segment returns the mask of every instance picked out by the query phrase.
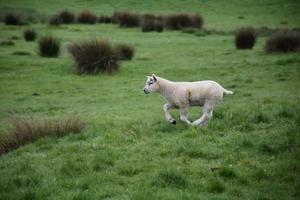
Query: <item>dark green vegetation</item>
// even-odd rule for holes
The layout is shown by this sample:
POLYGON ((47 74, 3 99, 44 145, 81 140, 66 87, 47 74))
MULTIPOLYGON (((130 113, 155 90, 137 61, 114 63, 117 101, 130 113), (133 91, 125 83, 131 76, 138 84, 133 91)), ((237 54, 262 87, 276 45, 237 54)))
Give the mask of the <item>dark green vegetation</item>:
MULTIPOLYGON (((40 139, 1 156, 0 161, 0 199, 273 199, 299 199, 300 121, 299 91, 300 63, 299 53, 277 54, 265 54, 264 49, 266 37, 258 37, 253 50, 237 50, 234 44, 234 36, 231 32, 241 26, 280 28, 285 27, 299 27, 299 2, 294 0, 259 1, 233 0, 229 3, 225 1, 178 1, 162 0, 158 2, 130 0, 126 1, 58 1, 6 1, 2 0, 0 11, 13 10, 22 7, 34 15, 52 15, 64 9, 77 13, 87 8, 97 15, 111 15, 116 10, 135 11, 158 14, 178 12, 199 12, 205 20, 205 31, 199 33, 200 37, 175 31, 154 32, 144 33, 138 28, 121 28, 112 24, 76 24, 53 26, 38 23, 30 26, 40 35, 50 34, 61 40, 61 55, 57 58, 44 58, 37 55, 37 43, 22 41, 22 27, 1 25, 1 42, 10 42, 14 45, 0 45, 0 93, 0 129, 2 134, 12 128, 9 118, 13 115, 37 118, 63 118, 74 115, 79 116, 87 121, 87 129, 80 134, 70 134, 61 138, 49 137, 40 139), (190 127, 178 121, 176 127, 165 122, 162 109, 164 100, 156 94, 144 95, 142 89, 147 75, 152 73, 176 81, 188 81, 210 79, 215 80, 236 93, 232 96, 227 96, 216 109, 211 123, 205 128, 190 127), (129 62, 123 61, 119 71, 113 75, 80 76, 72 72, 73 61, 66 49, 70 44, 94 38, 106 38, 115 43, 124 43, 133 44, 136 49, 135 57, 129 62), (13 54, 16 52, 29 52, 26 55, 13 54)), ((193 107, 190 118, 193 120, 200 116, 201 110, 193 107)), ((178 111, 173 113, 178 120, 178 111)))
POLYGON ((256 40, 256 34, 257 36, 255 29, 251 27, 247 27, 245 28, 238 28, 240 29, 236 30, 235 37, 235 44, 238 50, 239 49, 252 49, 255 44, 256 40))
POLYGON ((77 21, 78 23, 87 24, 93 24, 97 23, 97 19, 98 20, 96 15, 95 15, 91 12, 89 10, 85 10, 81 12, 80 12, 77 17, 77 21))
POLYGON ((7 14, 5 17, 5 24, 8 25, 20 25, 22 24, 21 20, 19 16, 15 14, 7 14))
POLYGON ((280 30, 271 35, 268 39, 265 46, 265 51, 269 53, 280 53, 296 52, 300 52, 300 33, 299 29, 298 32, 289 30, 280 30))
POLYGON ((172 30, 181 30, 187 28, 193 27, 194 28, 202 28, 204 22, 202 16, 201 16, 197 14, 191 14, 184 13, 180 14, 171 14, 167 16, 166 17, 165 24, 166 22, 166 27, 172 30))
POLYGON ((61 19, 61 22, 64 24, 69 24, 74 23, 75 19, 75 15, 71 12, 67 10, 65 10, 61 11, 58 15, 61 19))
POLYGON ((43 57, 58 57, 60 52, 60 41, 59 39, 52 36, 44 36, 39 39, 38 44, 39 55, 43 57))
POLYGON ((31 29, 27 29, 23 31, 23 35, 25 40, 28 41, 34 41, 36 39, 37 35, 35 31, 31 29))
POLYGON ((114 12, 113 16, 114 20, 114 21, 118 23, 120 27, 138 27, 140 24, 140 18, 139 14, 132 12, 114 12))

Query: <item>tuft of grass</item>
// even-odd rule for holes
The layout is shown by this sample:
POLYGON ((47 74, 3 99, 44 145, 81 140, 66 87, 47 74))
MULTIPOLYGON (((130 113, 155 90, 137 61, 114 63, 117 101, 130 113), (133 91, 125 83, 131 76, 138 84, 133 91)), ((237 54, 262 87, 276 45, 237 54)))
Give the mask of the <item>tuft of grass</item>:
POLYGON ((21 25, 23 24, 21 20, 21 17, 18 15, 10 13, 11 14, 7 14, 5 17, 4 21, 6 25, 21 25))
POLYGON ((98 22, 101 23, 112 23, 113 21, 113 17, 112 16, 102 15, 98 18, 98 22))
POLYGON ((164 28, 163 18, 159 16, 156 16, 152 14, 144 14, 141 19, 141 24, 142 32, 148 32, 153 31, 162 32, 164 28))
POLYGON ((57 15, 53 15, 49 17, 48 22, 49 24, 55 26, 60 26, 58 25, 62 24, 62 19, 57 15))
POLYGON ((114 21, 119 24, 120 27, 138 27, 140 24, 140 15, 136 13, 130 12, 115 12, 114 15, 114 21))
POLYGON ((212 193, 223 193, 225 191, 225 187, 223 183, 219 180, 217 179, 212 179, 207 185, 207 190, 212 193))
POLYGON ((96 23, 98 19, 97 16, 92 13, 88 10, 86 10, 82 11, 82 12, 78 14, 77 18, 77 22, 79 23, 86 24, 94 24, 96 23))
POLYGON ((243 27, 238 29, 235 34, 235 45, 237 49, 252 49, 255 44, 256 40, 256 34, 257 36, 255 29, 251 27, 243 27))
POLYGON ((123 60, 131 60, 133 58, 134 54, 134 47, 132 45, 126 44, 119 44, 115 46, 115 49, 118 59, 123 60))
POLYGON ((107 40, 93 40, 80 43, 75 43, 69 46, 68 49, 69 53, 71 54, 75 61, 75 66, 77 73, 82 74, 96 74, 100 72, 105 72, 112 73, 118 70, 119 65, 118 64, 118 58, 114 49, 111 43, 107 40))
POLYGON ((58 120, 49 120, 39 121, 17 118, 13 119, 14 126, 14 130, 5 134, 0 135, 0 155, 8 152, 15 149, 28 143, 33 142, 40 138, 44 137, 51 136, 61 137, 69 133, 78 133, 82 131, 85 127, 85 123, 81 119, 72 117, 73 118, 69 118, 58 120))
POLYGON ((61 23, 65 24, 69 24, 74 23, 75 19, 75 15, 71 12, 68 10, 62 10, 58 15, 58 16, 61 20, 61 23))
POLYGON ((167 28, 173 30, 181 30, 187 28, 192 27, 200 29, 204 26, 203 25, 204 21, 202 16, 198 14, 191 14, 185 13, 181 13, 179 14, 170 14, 165 17, 165 23, 167 28))
POLYGON ((156 180, 152 183, 154 186, 167 187, 184 188, 188 185, 188 183, 184 175, 180 171, 176 170, 168 170, 160 172, 156 178, 156 180))
POLYGON ((295 52, 299 52, 300 50, 300 32, 295 31, 286 29, 287 30, 280 30, 271 35, 267 40, 265 46, 265 52, 270 53, 282 53, 295 52))
POLYGON ((23 31, 23 35, 25 40, 28 41, 34 41, 35 40, 37 36, 36 32, 32 29, 27 29, 23 31))
POLYGON ((50 36, 44 36, 39 39, 38 44, 39 55, 43 57, 58 57, 58 56, 60 52, 60 42, 57 38, 50 36))

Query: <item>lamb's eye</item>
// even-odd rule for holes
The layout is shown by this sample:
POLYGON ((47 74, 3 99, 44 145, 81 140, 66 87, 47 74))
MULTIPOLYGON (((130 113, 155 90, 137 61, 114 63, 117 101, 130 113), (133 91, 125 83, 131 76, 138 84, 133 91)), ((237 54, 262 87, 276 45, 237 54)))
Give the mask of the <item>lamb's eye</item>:
POLYGON ((154 83, 150 82, 147 84, 150 85, 154 83))

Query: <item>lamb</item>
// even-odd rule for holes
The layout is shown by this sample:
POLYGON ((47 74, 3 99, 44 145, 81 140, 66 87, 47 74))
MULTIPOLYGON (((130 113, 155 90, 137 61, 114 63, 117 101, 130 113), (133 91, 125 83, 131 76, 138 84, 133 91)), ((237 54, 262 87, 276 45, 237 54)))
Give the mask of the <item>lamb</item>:
POLYGON ((170 123, 176 125, 176 120, 171 116, 170 111, 172 109, 179 109, 180 113, 180 120, 190 125, 197 126, 203 126, 208 124, 213 115, 213 110, 215 105, 222 100, 224 94, 227 95, 233 94, 233 92, 225 89, 218 83, 214 81, 209 80, 193 82, 174 82, 157 76, 153 74, 152 76, 147 76, 147 80, 144 89, 144 93, 147 94, 154 92, 158 92, 166 99, 167 103, 163 107, 164 111, 166 120, 170 123), (188 116, 188 109, 192 106, 203 106, 203 115, 198 119, 193 122, 189 121, 188 116))

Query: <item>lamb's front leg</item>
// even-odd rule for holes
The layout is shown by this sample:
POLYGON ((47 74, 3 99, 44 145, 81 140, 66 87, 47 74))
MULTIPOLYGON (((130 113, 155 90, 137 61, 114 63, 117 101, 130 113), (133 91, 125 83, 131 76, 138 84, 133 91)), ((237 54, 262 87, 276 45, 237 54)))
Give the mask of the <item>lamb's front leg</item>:
POLYGON ((180 120, 188 124, 192 124, 191 123, 188 119, 188 108, 187 107, 185 108, 180 108, 180 120))
POLYGON ((174 108, 171 104, 167 103, 165 105, 164 103, 163 109, 165 113, 165 117, 167 121, 175 125, 176 124, 176 120, 172 117, 169 111, 173 108, 174 108))

